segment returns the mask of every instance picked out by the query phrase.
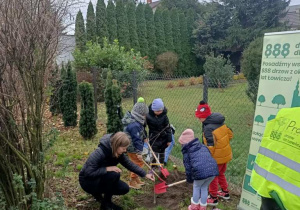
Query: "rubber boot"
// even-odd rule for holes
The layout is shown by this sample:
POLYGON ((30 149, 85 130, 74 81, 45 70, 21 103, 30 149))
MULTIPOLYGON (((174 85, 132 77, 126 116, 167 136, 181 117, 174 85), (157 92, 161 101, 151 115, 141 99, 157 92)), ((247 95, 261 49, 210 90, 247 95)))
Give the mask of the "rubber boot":
POLYGON ((188 210, 200 210, 200 203, 198 200, 198 203, 195 203, 193 200, 193 198, 191 198, 191 205, 189 205, 188 210))
POLYGON ((138 190, 141 189, 141 185, 138 184, 136 178, 131 178, 129 182, 129 186, 130 188, 138 190))
POLYGON ((145 185, 145 182, 141 181, 139 177, 137 177, 136 180, 137 184, 139 184, 141 186, 145 185))

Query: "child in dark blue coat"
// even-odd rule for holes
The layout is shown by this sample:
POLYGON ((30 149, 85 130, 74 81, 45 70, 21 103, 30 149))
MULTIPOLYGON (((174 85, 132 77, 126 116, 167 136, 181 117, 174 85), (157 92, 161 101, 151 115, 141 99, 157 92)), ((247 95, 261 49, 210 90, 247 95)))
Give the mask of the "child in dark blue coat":
POLYGON ((209 150, 205 145, 201 144, 198 138, 194 138, 194 133, 192 129, 187 129, 180 135, 179 142, 182 146, 183 160, 186 172, 187 182, 193 183, 193 196, 191 199, 191 205, 187 208, 190 210, 206 210, 208 193, 208 187, 211 182, 214 178, 214 177, 219 175, 218 166, 216 162, 212 156, 209 150))

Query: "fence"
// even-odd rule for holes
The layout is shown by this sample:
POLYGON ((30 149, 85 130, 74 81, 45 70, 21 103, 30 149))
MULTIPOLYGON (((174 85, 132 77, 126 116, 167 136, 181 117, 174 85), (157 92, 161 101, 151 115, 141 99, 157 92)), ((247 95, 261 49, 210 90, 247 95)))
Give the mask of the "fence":
MULTIPOLYGON (((250 89, 257 90, 258 84, 250 84, 244 79, 238 79, 237 74, 232 81, 214 81, 205 77, 190 78, 165 76, 163 75, 151 74, 146 76, 146 79, 138 85, 133 85, 133 101, 135 102, 138 97, 142 96, 147 104, 151 104, 154 98, 162 98, 168 110, 168 115, 170 123, 176 127, 175 140, 176 144, 172 151, 171 155, 178 159, 182 160, 181 147, 178 142, 179 135, 187 128, 193 129, 197 137, 202 139, 202 127, 200 122, 195 117, 195 110, 201 99, 205 99, 209 104, 213 112, 221 112, 225 117, 225 123, 234 131, 234 137, 231 143, 233 154, 233 160, 228 164, 227 175, 228 180, 232 184, 237 185, 241 188, 242 181, 245 170, 250 142, 251 136, 254 113, 254 105, 245 92, 250 89)), ((136 78, 136 73, 134 73, 133 78, 136 78)), ((131 83, 137 84, 136 80, 131 83)))

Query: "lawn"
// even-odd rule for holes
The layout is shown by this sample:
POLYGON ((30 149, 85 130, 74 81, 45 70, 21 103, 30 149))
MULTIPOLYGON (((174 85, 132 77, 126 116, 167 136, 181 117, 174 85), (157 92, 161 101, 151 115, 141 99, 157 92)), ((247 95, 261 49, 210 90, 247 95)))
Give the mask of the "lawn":
MULTIPOLYGON (((47 133, 49 133, 47 140, 51 145, 46 154, 47 170, 46 197, 54 197, 57 192, 61 192, 68 209, 99 209, 99 205, 91 197, 81 190, 78 181, 78 174, 82 166, 89 155, 97 146, 100 138, 105 132, 106 115, 104 102, 98 105, 98 119, 97 123, 98 133, 92 140, 83 140, 78 131, 78 127, 65 129, 62 125, 62 121, 60 117, 52 117, 48 114, 45 121, 48 128, 47 133), (50 133, 50 127, 56 128, 50 133), (53 132, 57 130, 60 133, 53 132)), ((248 153, 254 112, 254 106, 248 99, 245 93, 247 83, 243 82, 239 82, 230 85, 229 87, 223 90, 219 89, 209 89, 209 97, 208 101, 211 107, 213 112, 220 112, 226 116, 226 124, 234 130, 234 139, 232 140, 233 158, 228 167, 227 176, 231 184, 231 188, 236 195, 240 193, 248 153)), ((201 137, 201 124, 194 116, 194 112, 199 102, 202 98, 203 90, 201 84, 190 86, 187 80, 183 80, 186 86, 182 87, 177 86, 178 81, 172 80, 176 87, 170 88, 165 88, 171 81, 157 80, 159 81, 147 81, 139 85, 138 96, 143 96, 147 104, 151 103, 153 99, 158 97, 162 98, 168 110, 168 114, 170 121, 176 128, 175 139, 176 137, 176 145, 171 154, 180 161, 182 155, 177 141, 180 134, 185 128, 193 128, 197 137, 201 137)), ((143 209, 134 198, 147 193, 145 190, 140 192, 132 191, 128 195, 117 198, 119 203, 125 206, 126 205, 133 209, 143 209)), ((230 202, 222 202, 219 207, 223 209, 234 209, 238 201, 238 195, 230 202)), ((132 97, 122 101, 123 111, 127 111, 131 110, 133 103, 132 97)), ((122 178, 127 181, 128 175, 125 169, 122 178)), ((185 210, 188 203, 183 202, 180 206, 185 210)), ((172 171, 172 162, 167 166, 172 171)), ((159 206, 155 209, 165 209, 159 206)))

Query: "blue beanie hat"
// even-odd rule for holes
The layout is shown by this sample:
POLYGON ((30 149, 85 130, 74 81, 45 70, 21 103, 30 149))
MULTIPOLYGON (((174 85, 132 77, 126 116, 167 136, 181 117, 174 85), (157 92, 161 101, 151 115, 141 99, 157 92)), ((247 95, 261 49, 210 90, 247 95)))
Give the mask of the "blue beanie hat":
POLYGON ((158 99, 154 99, 152 103, 151 107, 153 111, 159 111, 164 110, 164 104, 161 98, 156 98, 158 99))

